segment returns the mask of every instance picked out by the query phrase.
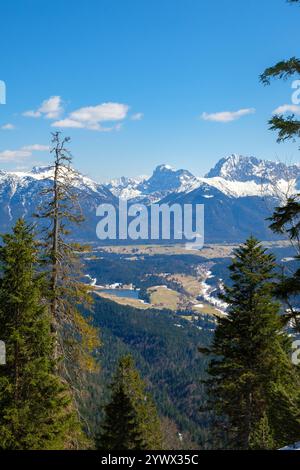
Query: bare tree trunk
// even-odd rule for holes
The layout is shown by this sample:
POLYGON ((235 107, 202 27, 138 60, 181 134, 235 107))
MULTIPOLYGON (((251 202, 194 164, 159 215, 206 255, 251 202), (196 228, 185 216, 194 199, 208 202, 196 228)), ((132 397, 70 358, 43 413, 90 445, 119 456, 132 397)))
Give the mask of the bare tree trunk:
POLYGON ((81 316, 77 309, 76 304, 89 305, 93 302, 89 291, 81 280, 82 276, 79 258, 76 253, 81 250, 80 244, 73 243, 68 241, 69 229, 69 224, 78 224, 83 220, 76 187, 76 172, 71 168, 72 156, 66 145, 70 138, 60 138, 60 132, 52 134, 53 146, 51 150, 54 162, 51 168, 53 172, 51 185, 42 192, 49 197, 41 206, 41 210, 37 217, 50 223, 45 229, 45 261, 48 267, 48 292, 49 312, 51 316, 51 330, 53 337, 53 358, 57 369, 65 368, 63 376, 67 374, 66 364, 70 365, 73 361, 72 357, 76 357, 75 361, 79 361, 77 355, 80 355, 83 364, 83 360, 90 365, 93 361, 89 353, 90 348, 87 338, 91 337, 91 343, 96 344, 96 334, 93 328, 86 319, 81 316), (64 335, 71 339, 70 341, 66 340, 64 335))
MULTIPOLYGON (((15 342, 14 351, 14 363, 15 367, 14 388, 14 400, 17 401, 19 397, 19 378, 20 374, 19 359, 19 347, 17 341, 15 342)), ((19 324, 19 319, 20 313, 18 308, 16 319, 16 328, 18 328, 19 324)))
POLYGON ((53 218, 53 230, 52 253, 52 267, 51 284, 51 288, 53 296, 50 308, 51 308, 51 326, 54 338, 54 360, 57 360, 59 356, 58 326, 57 298, 58 264, 58 245, 59 223, 59 206, 58 183, 58 177, 59 159, 58 148, 55 153, 56 153, 54 173, 53 190, 54 215, 53 218))
POLYGON ((252 394, 250 391, 247 395, 246 411, 245 422, 245 426, 243 442, 243 450, 247 450, 249 449, 250 439, 251 430, 252 412, 252 394))

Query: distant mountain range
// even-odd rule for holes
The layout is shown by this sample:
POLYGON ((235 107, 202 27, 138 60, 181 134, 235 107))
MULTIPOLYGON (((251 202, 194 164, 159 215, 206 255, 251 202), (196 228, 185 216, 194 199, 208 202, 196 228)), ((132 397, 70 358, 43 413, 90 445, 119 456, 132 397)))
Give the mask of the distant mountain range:
POLYGON ((203 177, 197 177, 187 170, 183 169, 177 170, 168 165, 159 165, 150 177, 143 176, 135 178, 122 178, 110 181, 106 186, 114 195, 128 199, 141 200, 145 199, 152 200, 158 200, 170 193, 187 193, 197 189, 207 192, 211 188, 216 188, 226 195, 232 197, 272 195, 280 191, 283 195, 288 191, 296 191, 300 186, 300 165, 289 165, 279 162, 260 160, 254 157, 249 157, 234 154, 222 159, 203 177), (276 192, 273 187, 276 183, 276 192))
MULTIPOLYGON (((192 203, 205 204, 205 242, 238 242, 243 240, 251 233, 261 239, 273 239, 274 235, 269 231, 266 217, 270 216, 275 205, 286 195, 300 190, 300 165, 288 165, 278 162, 260 160, 254 157, 247 157, 234 154, 220 160, 204 177, 199 177, 184 169, 175 169, 167 165, 158 165, 150 177, 124 177, 101 184, 83 175, 79 175, 75 182, 76 187, 86 219, 85 223, 76 231, 75 237, 89 241, 96 241, 95 229, 97 223, 96 208, 99 204, 109 203, 118 208, 118 197, 128 199, 130 203, 141 202, 146 204, 157 202, 185 204, 192 203)), ((30 218, 40 203, 41 197, 41 190, 51 184, 51 169, 47 167, 36 167, 30 172, 12 172, 0 171, 0 232, 7 231, 18 217, 23 216, 30 218)))

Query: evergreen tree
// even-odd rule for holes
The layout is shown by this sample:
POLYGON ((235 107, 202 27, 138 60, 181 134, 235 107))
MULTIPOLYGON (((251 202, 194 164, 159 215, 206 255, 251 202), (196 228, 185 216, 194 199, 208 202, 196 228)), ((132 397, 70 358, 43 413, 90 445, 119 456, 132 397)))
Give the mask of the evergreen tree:
POLYGON ((251 437, 266 413, 274 437, 274 444, 279 445, 294 441, 300 438, 300 427, 298 383, 296 371, 288 356, 289 340, 287 335, 282 332, 279 311, 279 304, 273 300, 274 285, 273 281, 275 262, 274 257, 263 249, 257 240, 251 237, 246 243, 236 250, 233 262, 230 266, 232 285, 226 286, 222 299, 228 303, 228 315, 220 319, 216 330, 211 351, 214 356, 209 367, 210 378, 207 382, 209 399, 209 407, 215 411, 216 415, 222 417, 222 425, 228 429, 228 446, 234 448, 249 449, 251 445, 251 437))
POLYGON ((42 299, 43 278, 36 272, 37 258, 37 245, 34 240, 32 231, 22 220, 18 220, 11 234, 3 236, 4 243, 0 250, 1 275, 0 284, 0 324, 1 338, 6 344, 6 364, 0 366, 0 449, 60 449, 72 446, 71 441, 77 430, 76 420, 70 408, 70 397, 61 381, 54 374, 54 364, 52 360, 53 340, 50 329, 50 317, 42 299))
MULTIPOLYGON (((280 207, 276 208, 271 219, 271 228, 275 233, 287 235, 297 252, 297 259, 300 260, 300 193, 287 198, 286 202, 280 207)), ((288 309, 285 315, 286 322, 291 320, 297 332, 300 333, 300 309, 294 306, 294 301, 300 293, 300 268, 292 276, 282 273, 282 279, 277 291, 278 296, 287 303, 288 309)), ((266 69, 260 77, 263 84, 269 85, 272 78, 285 80, 293 76, 300 77, 300 59, 294 57, 278 62, 277 64, 266 69)), ((269 121, 271 131, 272 130, 278 131, 278 142, 282 142, 289 139, 295 139, 300 137, 300 122, 292 112, 290 116, 276 115, 269 121)), ((288 3, 299 3, 300 0, 288 0, 288 3)))
POLYGON ((98 449, 114 450, 119 449, 161 449, 162 445, 162 439, 160 423, 155 406, 150 396, 145 390, 145 385, 135 367, 131 356, 125 356, 120 359, 117 371, 111 386, 111 400, 105 409, 105 418, 100 432, 96 440, 96 444, 98 449))
MULTIPOLYGON (((287 60, 283 60, 272 66, 266 69, 260 77, 261 82, 265 85, 269 85, 272 78, 286 79, 292 76, 300 77, 300 59, 293 57, 287 60)), ((294 114, 292 112, 290 116, 285 117, 282 115, 274 115, 270 121, 269 119, 270 129, 273 130, 278 131, 278 142, 281 142, 290 139, 300 138, 300 120, 296 119, 294 114)), ((289 3, 299 3, 300 0, 288 0, 289 3)))
POLYGON ((271 450, 276 448, 272 432, 269 425, 269 421, 266 413, 264 413, 262 417, 258 423, 256 429, 251 433, 250 438, 250 448, 253 450, 271 450))
MULTIPOLYGON (((300 257, 300 194, 288 198, 288 199, 285 205, 276 208, 271 218, 269 219, 271 222, 270 228, 277 234, 282 234, 288 237, 296 253, 295 260, 299 265, 300 257)), ((300 313, 299 300, 298 300, 300 292, 300 268, 298 267, 292 275, 289 269, 286 275, 286 269, 282 269, 282 275, 279 283, 276 289, 276 293, 279 298, 284 301, 287 307, 283 317, 286 323, 290 323, 294 328, 297 333, 300 333, 300 313)))
POLYGON ((138 423, 135 409, 129 397, 124 390, 124 386, 121 384, 113 391, 111 401, 105 408, 105 421, 102 427, 102 433, 98 442, 99 448, 103 450, 115 450, 142 449, 142 439, 138 429, 138 423))

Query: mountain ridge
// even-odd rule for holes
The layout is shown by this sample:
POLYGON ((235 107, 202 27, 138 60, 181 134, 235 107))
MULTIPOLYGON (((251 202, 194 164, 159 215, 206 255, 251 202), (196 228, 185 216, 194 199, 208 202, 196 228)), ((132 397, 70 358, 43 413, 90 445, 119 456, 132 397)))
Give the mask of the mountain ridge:
MULTIPOLYGON (((300 165, 285 165, 285 164, 232 154, 218 161, 205 177, 196 176, 186 169, 175 169, 165 164, 157 166, 150 177, 124 177, 105 183, 99 183, 88 177, 78 173, 74 181, 86 220, 83 226, 75 230, 74 237, 87 241, 96 241, 96 226, 99 219, 96 215, 96 208, 101 204, 112 204, 118 210, 119 198, 127 198, 130 204, 138 202, 148 205, 154 202, 173 204, 204 204, 205 208, 206 242, 238 242, 245 239, 251 232, 260 239, 272 239, 277 238, 269 231, 265 219, 281 197, 285 196, 288 191, 296 192, 300 182, 300 165)), ((51 184, 52 166, 43 167, 35 167, 30 171, 0 171, 0 232, 8 231, 17 218, 25 216, 30 219, 41 201, 41 191, 51 184)))
POLYGON ((172 192, 190 192, 198 188, 210 186, 219 190, 228 196, 235 197, 273 195, 276 184, 278 191, 285 193, 289 190, 296 191, 300 183, 300 165, 295 164, 289 165, 279 162, 234 154, 232 154, 219 160, 213 168, 203 177, 193 175, 188 169, 177 169, 165 164, 157 166, 150 177, 135 177, 123 178, 119 186, 107 182, 106 186, 118 197, 137 200, 148 200, 154 202, 166 196, 172 192))

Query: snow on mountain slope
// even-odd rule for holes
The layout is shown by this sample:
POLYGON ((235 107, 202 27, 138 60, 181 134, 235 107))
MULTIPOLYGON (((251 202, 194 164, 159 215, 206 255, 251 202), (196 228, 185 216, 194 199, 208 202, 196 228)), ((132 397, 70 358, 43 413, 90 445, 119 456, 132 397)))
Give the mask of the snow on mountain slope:
POLYGON ((238 181, 243 182, 250 181, 254 181, 259 184, 268 183, 280 179, 288 180, 295 179, 300 176, 300 165, 295 164, 291 165, 287 165, 281 162, 275 161, 261 160, 251 156, 244 156, 233 154, 218 161, 214 168, 213 168, 206 174, 206 178, 220 177, 230 181, 238 181))
POLYGON ((33 178, 31 179, 41 180, 51 178, 53 175, 53 170, 51 166, 43 166, 39 167, 33 167, 31 171, 24 172, 22 171, 15 171, 5 172, 5 176, 10 174, 15 176, 20 179, 33 178))
POLYGON ((143 194, 138 188, 141 183, 142 183, 149 178, 146 176, 138 176, 133 178, 129 177, 123 177, 109 181, 105 186, 117 197, 125 199, 130 199, 137 198, 143 194))
MULTIPOLYGON (((176 170, 168 165, 158 165, 150 177, 143 176, 135 178, 123 177, 105 184, 101 184, 82 174, 74 174, 73 185, 78 191, 82 208, 86 221, 75 235, 83 239, 95 240, 96 235, 95 228, 97 223, 96 208, 103 203, 111 203, 118 209, 118 197, 126 198, 133 202, 142 202, 148 204, 152 202, 187 204, 205 204, 206 239, 212 241, 234 241, 241 240, 256 227, 258 238, 265 239, 272 237, 265 220, 269 215, 270 208, 277 204, 280 196, 300 189, 300 165, 288 166, 274 162, 258 160, 253 157, 245 157, 232 155, 219 161, 206 177, 197 177, 187 170, 183 169, 176 170), (262 198, 269 197, 268 205, 262 198)), ((53 170, 49 167, 36 167, 27 172, 13 171, 8 172, 0 170, 0 232, 6 232, 17 218, 25 215, 29 220, 42 200, 41 191, 51 184, 53 170)))
POLYGON ((180 169, 177 170, 168 165, 163 164, 156 167, 151 177, 140 184, 140 189, 143 193, 148 194, 159 192, 165 192, 177 190, 178 191, 185 191, 196 178, 195 176, 191 174, 188 170, 180 169))
MULTIPOLYGON (((36 211, 42 199, 41 193, 43 189, 50 186, 54 170, 50 167, 35 167, 32 171, 26 172, 14 171, 8 172, 4 171, 0 171, 0 228, 1 232, 6 231, 17 218, 25 216, 30 220, 32 216, 36 211)), ((113 194, 104 186, 81 174, 74 173, 72 184, 79 196, 82 209, 86 217, 87 222, 84 227, 77 229, 83 232, 76 235, 83 237, 90 232, 95 232, 96 218, 96 207, 103 202, 108 203, 117 204, 117 200, 113 194)))
POLYGON ((106 185, 115 196, 127 199, 144 200, 151 202, 157 201, 171 192, 181 192, 191 190, 200 185, 200 180, 193 175, 187 170, 181 169, 177 170, 168 165, 163 164, 158 166, 157 166, 150 177, 145 176, 141 176, 133 178, 129 177, 122 177, 118 179, 112 180, 108 183, 106 185))
MULTIPOLYGON (((130 199, 142 199, 159 200, 171 193, 188 193, 197 189, 202 189, 206 197, 210 197, 209 188, 215 188, 230 197, 261 196, 274 195, 274 180, 278 191, 285 193, 289 190, 293 192, 300 188, 300 165, 288 165, 278 162, 260 160, 254 157, 246 157, 234 154, 220 160, 208 173, 205 177, 197 177, 187 170, 183 169, 175 169, 168 165, 158 165, 151 176, 123 177, 111 181, 105 184, 98 183, 86 176, 78 174, 74 180, 74 186, 85 191, 106 194, 111 193, 115 196, 130 199)), ((14 171, 6 172, 0 170, 0 192, 7 191, 12 196, 15 192, 32 184, 49 180, 54 172, 50 166, 44 167, 35 167, 29 172, 14 171)))
POLYGON ((218 189, 229 196, 234 197, 259 196, 263 197, 270 196, 278 196, 278 197, 293 193, 296 191, 295 187, 296 181, 295 179, 288 181, 281 179, 276 180, 276 188, 274 188, 273 184, 269 182, 259 184, 258 182, 254 181, 248 181, 228 180, 221 177, 214 177, 210 178, 203 178, 200 180, 218 189))
POLYGON ((274 196, 279 198, 283 198, 296 192, 300 181, 300 164, 287 165, 281 162, 262 160, 255 158, 233 154, 220 160, 207 174, 203 180, 225 193, 234 197, 257 196, 265 197, 266 196, 274 196))
POLYGON ((300 451, 300 441, 295 443, 294 444, 288 445, 282 448, 281 448, 277 450, 290 451, 298 451, 296 450, 300 451))
POLYGON ((124 178, 112 181, 106 185, 115 196, 128 199, 141 200, 152 202, 157 201, 171 193, 188 193, 198 188, 206 193, 206 198, 213 197, 207 194, 208 187, 215 188, 230 197, 235 197, 257 196, 261 197, 270 196, 282 197, 292 193, 300 188, 300 165, 293 165, 289 166, 279 162, 259 160, 254 157, 246 157, 234 154, 220 160, 208 173, 204 178, 195 176, 187 170, 181 169, 177 170, 168 165, 159 165, 150 177, 124 178))
MULTIPOLYGON (((8 180, 10 177, 14 179, 18 186, 24 187, 31 183, 35 181, 42 183, 53 178, 53 167, 49 166, 44 166, 40 167, 35 167, 30 171, 26 172, 18 171, 5 172, 1 172, 0 179, 0 191, 2 182, 1 177, 3 174, 3 180, 8 180)), ((74 172, 72 185, 80 190, 90 191, 99 193, 99 191, 103 193, 105 187, 88 177, 77 172, 74 172)))

